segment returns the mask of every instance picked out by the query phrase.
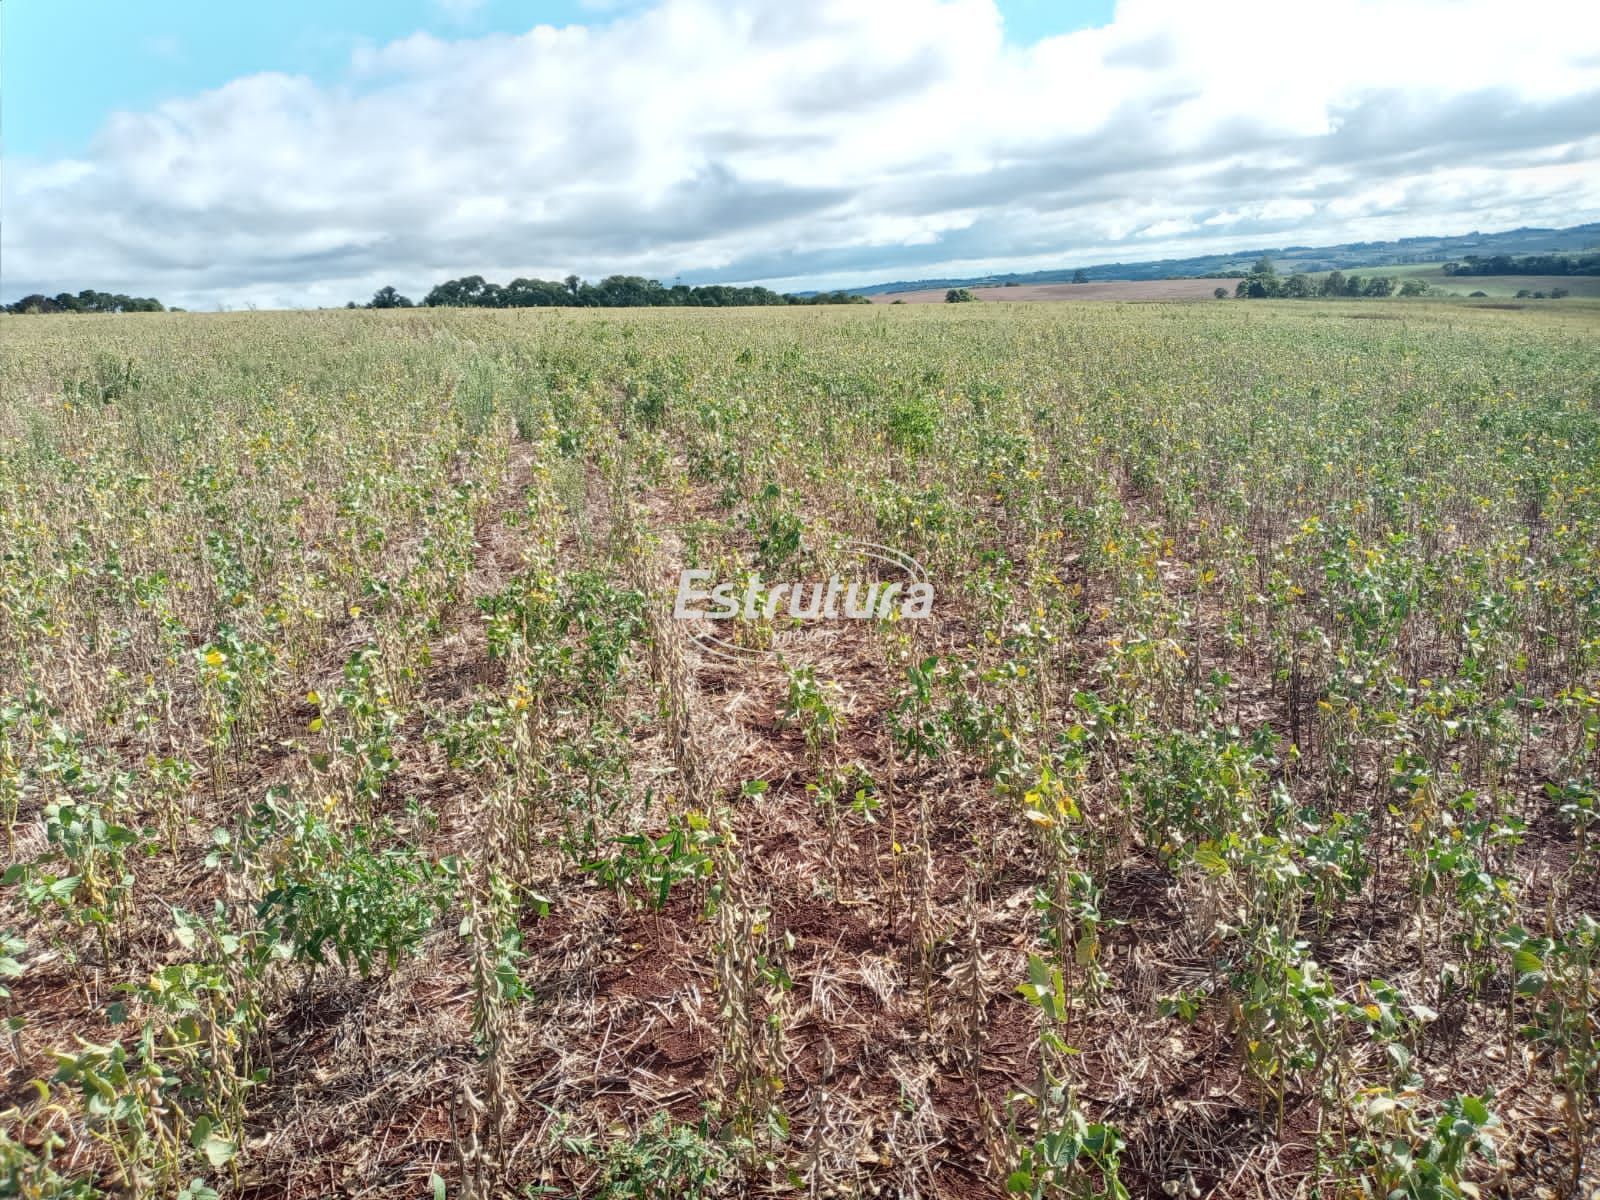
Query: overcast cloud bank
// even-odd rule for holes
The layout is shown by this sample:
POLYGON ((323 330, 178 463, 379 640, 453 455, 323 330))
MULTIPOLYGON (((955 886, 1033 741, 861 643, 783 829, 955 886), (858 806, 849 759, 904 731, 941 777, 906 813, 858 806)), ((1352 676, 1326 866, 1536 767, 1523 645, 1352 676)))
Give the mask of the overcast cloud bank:
POLYGON ((391 283, 416 296, 446 277, 634 273, 683 282, 752 281, 787 290, 913 277, 1153 258, 1293 240, 1301 244, 1590 221, 1600 215, 1600 26, 1587 3, 1196 3, 1126 0, 1111 26, 1011 47, 990 0, 881 0, 867 5, 672 0, 611 24, 448 41, 421 35, 355 55, 344 78, 328 86, 289 74, 260 74, 144 112, 115 114, 81 160, 9 162, 5 176, 4 297, 87 287, 151 294, 188 307, 338 305, 391 283))

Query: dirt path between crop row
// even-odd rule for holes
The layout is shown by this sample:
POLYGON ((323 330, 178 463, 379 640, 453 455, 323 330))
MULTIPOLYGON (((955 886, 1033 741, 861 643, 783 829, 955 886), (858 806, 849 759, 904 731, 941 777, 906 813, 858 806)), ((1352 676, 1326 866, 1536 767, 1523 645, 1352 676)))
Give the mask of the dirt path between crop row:
MULTIPOLYGON (((804 1164, 805 1181, 818 1195, 1002 1196, 1007 1118, 1029 1119, 1017 1098, 1038 1084, 1036 1014, 1016 993, 1030 954, 1040 952, 1036 890, 1043 881, 1022 824, 977 769, 957 753, 921 767, 896 759, 889 724, 906 674, 871 623, 826 622, 785 643, 791 665, 809 665, 842 716, 837 742, 809 746, 797 722, 783 720, 789 680, 778 656, 734 665, 690 646, 684 653, 699 740, 756 890, 765 937, 793 986, 760 1014, 781 1024, 780 1100, 790 1132, 785 1161, 804 1164), (868 780, 876 811, 830 818, 816 787, 831 779, 868 780)), ((1141 853, 1112 867, 1104 881, 1104 966, 1112 975, 1073 1061, 1079 1099, 1093 1114, 1118 1123, 1130 1142, 1123 1179, 1154 1194, 1173 1177, 1212 1188, 1285 1151, 1265 1139, 1223 1027, 1212 1022, 1175 1035, 1138 1016, 1154 1008, 1153 993, 1208 974, 1167 874, 1141 853)), ((595 1034, 573 1047, 565 1070, 589 1069, 598 1101, 633 1126, 657 1104, 685 1121, 728 1092, 716 991, 714 935, 694 897, 655 913, 614 916, 609 931, 627 952, 594 977, 595 1034)), ((658 605, 670 604, 682 555, 676 533, 686 523, 726 520, 707 489, 681 480, 647 491, 641 506, 658 548, 648 570, 658 605)), ((919 624, 912 656, 960 650, 972 619, 949 597, 937 619, 919 624)), ((1292 1138, 1281 1168, 1292 1173, 1310 1166, 1310 1142, 1292 1138)), ((600 930, 562 938, 572 952, 600 930)))
MULTIPOLYGON (((451 1123, 459 1084, 472 1075, 478 1052, 471 1040, 471 968, 454 927, 435 932, 424 955, 366 980, 340 970, 318 971, 268 1024, 265 1047, 271 1074, 252 1104, 241 1196, 253 1200, 287 1200, 320 1195, 425 1195, 431 1173, 454 1177, 457 1132, 451 1123)), ((473 562, 460 599, 447 613, 444 629, 430 643, 430 660, 416 689, 422 703, 411 708, 396 744, 397 767, 385 790, 386 816, 403 820, 408 802, 426 803, 439 817, 428 843, 430 854, 476 857, 479 841, 475 817, 478 799, 466 780, 448 768, 425 729, 426 714, 460 712, 491 676, 483 625, 474 600, 497 591, 523 564, 518 534, 507 520, 519 511, 535 465, 535 446, 518 440, 510 448, 501 485, 478 524, 473 562)), ((344 655, 362 639, 352 629, 309 685, 326 691, 336 683, 344 655)), ((292 760, 256 777, 256 789, 274 777, 287 782, 292 760)), ((299 734, 312 711, 308 706, 285 737, 299 734)))
MULTIPOLYGON (((899 674, 869 622, 824 622, 787 649, 795 664, 811 667, 841 718, 837 741, 810 747, 796 721, 783 720, 789 682, 778 654, 735 665, 691 646, 687 658, 702 738, 717 760, 718 803, 729 807, 740 859, 752 873, 768 928, 793 985, 782 1004, 782 1101, 808 1182, 820 1194, 849 1195, 883 1185, 902 1195, 996 1195, 972 1084, 959 1070, 962 1046, 972 1033, 952 1028, 962 1004, 948 982, 956 934, 972 919, 994 922, 970 896, 981 889, 966 861, 971 823, 987 802, 981 781, 895 763, 886 720, 899 674), (845 812, 830 821, 816 789, 834 779, 847 781, 838 807, 848 808, 855 783, 866 780, 877 806, 868 819, 845 812)), ((992 1113, 1000 1111, 1006 1094, 1028 1083, 1032 1014, 995 981, 1021 969, 1014 951, 985 959, 982 1014, 974 1024, 996 1030, 983 1057, 979 1083, 992 1113)), ((673 594, 680 556, 673 528, 686 519, 715 519, 718 511, 707 489, 691 486, 689 499, 656 491, 643 504, 661 541, 655 581, 663 597, 673 594)), ((1011 904, 984 939, 1021 943, 1027 909, 1011 904)), ((615 982, 631 991, 644 987, 662 956, 644 953, 640 972, 615 982)), ((693 944, 695 935, 668 922, 666 945, 693 944)), ((706 1096, 702 1090, 679 1101, 685 1116, 706 1096)), ((688 1037, 687 1019, 665 1032, 688 1037)), ((940 633, 930 627, 917 635, 937 642, 940 633)))

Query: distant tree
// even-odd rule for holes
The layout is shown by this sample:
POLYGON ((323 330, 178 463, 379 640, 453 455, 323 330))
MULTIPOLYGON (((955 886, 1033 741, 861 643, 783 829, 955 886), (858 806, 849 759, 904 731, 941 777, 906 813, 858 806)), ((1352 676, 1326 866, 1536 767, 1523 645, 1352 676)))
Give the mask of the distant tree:
POLYGON ((1468 298, 1487 298, 1487 293, 1481 290, 1476 290, 1468 294, 1468 298))
POLYGON ((572 294, 564 284, 558 281, 549 281, 517 277, 504 287, 500 296, 504 307, 546 307, 569 305, 572 301, 572 294))
POLYGON ((1551 299, 1560 299, 1569 296, 1569 289, 1562 287, 1553 287, 1549 294, 1551 299))
MULTIPOLYGON (((763 286, 715 284, 693 286, 677 283, 668 288, 657 280, 639 276, 613 275, 591 284, 575 274, 558 281, 518 278, 503 286, 474 275, 444 282, 430 289, 422 303, 427 306, 492 307, 517 308, 539 306, 575 307, 696 307, 870 304, 871 298, 847 291, 819 292, 803 295, 780 293, 763 286)), ((950 289, 961 292, 964 300, 978 300, 969 289, 950 289)))
POLYGON ((482 276, 474 275, 455 280, 447 281, 434 287, 425 298, 423 304, 431 307, 440 306, 455 307, 479 305, 486 285, 482 276))
POLYGON ((1213 294, 1214 298, 1219 299, 1225 299, 1228 295, 1228 290, 1224 287, 1219 286, 1214 289, 1213 294))
POLYGON ((638 276, 613 275, 604 279, 593 290, 594 303, 606 307, 630 307, 666 305, 672 303, 672 296, 658 281, 638 276))
POLYGON ((1271 259, 1264 255, 1253 265, 1251 273, 1263 276, 1272 276, 1276 275, 1276 271, 1271 259))
POLYGON ((45 295, 37 293, 22 297, 9 307, 9 311, 19 314, 42 314, 62 311, 56 301, 45 295))
POLYGON ((1344 292, 1343 294, 1347 296, 1358 296, 1362 295, 1363 283, 1362 277, 1356 274, 1352 274, 1346 278, 1344 292))
POLYGON ((1070 281, 1074 284, 1083 284, 1088 282, 1088 277, 1085 271, 1081 268, 1075 270, 1070 281))
POLYGON ((1399 289, 1399 295, 1409 297, 1424 296, 1428 290, 1428 284, 1423 280, 1416 277, 1409 277, 1403 281, 1399 289))
POLYGON ((871 303, 869 297, 842 291, 812 293, 809 297, 790 297, 790 303, 805 303, 817 305, 871 303))
POLYGON ((975 302, 978 298, 967 288, 952 288, 947 291, 945 299, 947 303, 975 302))
POLYGON ((1530 298, 1531 293, 1529 289, 1524 288, 1516 291, 1514 298, 1519 299, 1523 299, 1530 298))
POLYGON ((1591 250, 1578 254, 1542 254, 1517 257, 1505 254, 1495 255, 1485 258, 1469 255, 1460 263, 1445 264, 1447 270, 1453 265, 1455 269, 1449 273, 1459 275, 1500 275, 1515 274, 1538 275, 1600 275, 1600 254, 1591 250))
POLYGON ((374 309, 407 308, 413 307, 413 302, 407 297, 401 294, 392 286, 386 286, 376 291, 366 307, 374 309))
POLYGON ((1344 295, 1346 281, 1342 272, 1336 269, 1322 278, 1319 289, 1321 294, 1326 297, 1344 295))
POLYGON ((1253 270, 1250 274, 1240 280, 1235 290, 1235 295, 1241 298, 1256 299, 1277 297, 1283 294, 1283 281, 1270 271, 1264 272, 1253 270))
POLYGON ((104 293, 91 289, 84 289, 75 295, 64 291, 53 297, 38 293, 28 295, 8 306, 0 306, 0 310, 16 314, 29 313, 59 313, 63 312, 108 313, 163 312, 167 310, 159 300, 147 297, 135 297, 119 293, 104 293))
POLYGON ((1314 289, 1311 279, 1306 274, 1296 273, 1283 282, 1282 293, 1285 297, 1299 299, 1308 298, 1314 294, 1314 289))
POLYGON ((1370 297, 1386 297, 1392 294, 1395 282, 1392 278, 1380 276, 1373 276, 1366 284, 1363 290, 1363 295, 1370 297))

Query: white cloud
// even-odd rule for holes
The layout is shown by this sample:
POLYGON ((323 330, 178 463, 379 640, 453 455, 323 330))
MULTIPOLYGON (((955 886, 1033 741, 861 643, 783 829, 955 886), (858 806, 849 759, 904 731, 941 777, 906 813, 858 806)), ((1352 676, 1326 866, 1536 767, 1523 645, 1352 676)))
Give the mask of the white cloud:
POLYGON ((181 60, 185 55, 182 41, 175 34, 151 34, 143 40, 143 48, 151 57, 171 61, 181 60))
POLYGON ((827 2, 671 0, 605 24, 446 41, 426 34, 355 53, 347 78, 329 83, 269 73, 108 121, 89 152, 69 162, 13 163, 5 175, 7 295, 95 285, 191 303, 338 304, 391 282, 414 294, 449 276, 629 272, 827 284, 940 273, 954 266, 1022 268, 1266 244, 1448 232, 1520 224, 1570 224, 1600 216, 1600 27, 1580 0, 1531 0, 1512 9, 1490 0, 1334 0, 1314 7, 1253 0, 1199 6, 1182 0, 1122 0, 1112 25, 1013 48, 990 0, 827 2))
POLYGON ((435 7, 448 17, 454 20, 463 21, 468 20, 478 14, 484 6, 486 0, 431 0, 435 7))

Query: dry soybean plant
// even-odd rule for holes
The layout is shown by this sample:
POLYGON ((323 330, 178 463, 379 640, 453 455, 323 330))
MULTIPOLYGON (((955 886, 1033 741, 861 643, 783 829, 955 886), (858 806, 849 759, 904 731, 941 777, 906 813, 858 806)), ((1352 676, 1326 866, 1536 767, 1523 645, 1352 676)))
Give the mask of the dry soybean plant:
POLYGON ((1600 520, 1599 309, 1264 302, 1255 305, 985 306, 527 314, 466 311, 7 317, 0 359, 0 1012, 12 1081, 0 1118, 0 1196, 770 1196, 1303 1197, 1586 1195, 1600 1184, 1600 855, 1600 520), (937 589, 927 618, 814 619, 776 601, 775 580, 826 578, 864 541, 914 560, 937 589), (721 657, 672 608, 679 572, 693 565, 761 601, 717 626, 721 657))

